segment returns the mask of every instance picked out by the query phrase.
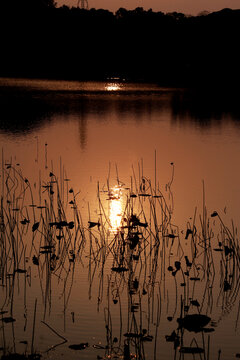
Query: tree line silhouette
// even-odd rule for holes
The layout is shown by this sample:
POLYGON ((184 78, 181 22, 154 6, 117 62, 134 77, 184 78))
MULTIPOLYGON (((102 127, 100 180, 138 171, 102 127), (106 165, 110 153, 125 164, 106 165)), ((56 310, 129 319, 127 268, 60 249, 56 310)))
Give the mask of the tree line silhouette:
POLYGON ((99 9, 82 9, 75 7, 64 6, 57 8, 53 0, 13 0, 3 2, 0 6, 0 28, 2 36, 0 66, 0 76, 10 76, 54 78, 83 80, 90 79, 98 80, 110 77, 118 77, 130 80, 155 81, 163 85, 174 86, 208 85, 238 86, 240 78, 238 45, 240 16, 240 10, 224 9, 218 12, 204 13, 197 16, 188 16, 184 14, 175 12, 171 13, 154 12, 150 9, 146 11, 140 7, 133 10, 119 9, 115 14, 107 10, 99 9))

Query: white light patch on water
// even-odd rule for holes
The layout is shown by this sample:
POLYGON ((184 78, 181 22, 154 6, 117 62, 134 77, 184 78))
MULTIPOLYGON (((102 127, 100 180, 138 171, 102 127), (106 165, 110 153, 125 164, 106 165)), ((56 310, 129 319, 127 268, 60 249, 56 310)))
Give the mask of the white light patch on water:
POLYGON ((117 184, 116 186, 112 188, 110 193, 109 200, 110 198, 109 211, 109 218, 111 226, 111 232, 115 233, 119 229, 121 225, 123 208, 122 195, 122 189, 117 184))

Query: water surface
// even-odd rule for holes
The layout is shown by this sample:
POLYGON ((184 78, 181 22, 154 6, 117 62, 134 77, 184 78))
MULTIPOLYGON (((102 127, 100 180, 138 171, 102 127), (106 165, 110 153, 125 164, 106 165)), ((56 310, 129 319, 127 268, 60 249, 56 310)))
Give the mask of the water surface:
MULTIPOLYGON (((61 196, 64 198, 68 221, 75 221, 75 228, 86 231, 86 244, 83 246, 79 232, 75 230, 76 243, 71 236, 71 245, 76 253, 76 261, 71 263, 71 248, 67 248, 68 254, 62 262, 63 267, 60 274, 57 269, 53 275, 45 272, 48 254, 39 269, 31 261, 46 239, 37 229, 36 248, 31 247, 33 233, 31 228, 34 222, 40 221, 41 231, 44 232, 39 208, 35 219, 29 207, 31 200, 27 194, 18 221, 28 214, 32 221, 26 231, 26 250, 17 236, 19 250, 17 257, 21 267, 24 262, 23 251, 28 257, 27 268, 31 268, 31 285, 17 273, 14 286, 7 285, 9 289, 15 289, 11 297, 4 287, 1 289, 6 300, 1 305, 3 311, 7 309, 17 321, 12 324, 5 324, 5 340, 10 350, 24 351, 24 346, 30 351, 35 300, 37 299, 37 329, 33 349, 54 359, 70 357, 92 359, 97 357, 124 357, 124 345, 130 346, 132 352, 137 358, 180 358, 179 346, 193 346, 196 343, 206 351, 201 358, 217 358, 220 349, 223 357, 233 358, 239 352, 237 337, 239 336, 238 307, 239 306, 238 281, 238 252, 228 254, 216 250, 220 245, 232 248, 239 237, 232 228, 231 219, 238 227, 240 173, 239 175, 238 156, 240 152, 239 109, 234 94, 211 94, 207 89, 192 92, 182 89, 159 88, 154 84, 128 84, 114 80, 105 83, 90 83, 46 81, 47 80, 0 79, 0 143, 2 149, 2 180, 8 179, 8 188, 1 186, 5 201, 15 202, 21 181, 11 168, 6 169, 9 164, 31 182, 38 203, 48 196, 49 173, 52 172, 60 185, 61 196), (119 256, 123 250, 116 232, 128 199, 136 201, 132 205, 141 222, 145 222, 144 216, 148 217, 148 228, 144 228, 140 262, 129 260, 133 249, 124 248, 126 265, 134 267, 124 273, 113 272, 114 256, 119 256), (184 345, 166 341, 165 335, 171 335, 173 331, 179 332, 177 318, 183 315, 183 303, 190 306, 189 312, 209 315, 213 332, 189 332, 186 330, 180 335, 184 345), (157 207, 153 195, 159 194, 167 201, 171 223, 163 222, 161 215, 158 221, 161 237, 157 247, 156 236, 147 230, 154 224, 151 206, 157 207), (179 260, 185 272, 187 266, 185 256, 195 261, 191 276, 199 279, 185 282, 179 272, 172 274, 179 260), (152 341, 136 342, 136 339, 123 336, 135 327, 139 331, 145 329, 152 341), (82 219, 81 226, 76 227, 76 214, 68 207, 72 194, 68 192, 71 187, 76 195, 76 204, 82 219), (97 225, 90 230, 88 221, 101 222, 102 210, 99 208, 98 188, 106 217, 99 229, 97 225), (234 243, 220 225, 218 218, 211 218, 213 211, 217 211, 233 235, 234 243), (192 243, 185 239, 186 229, 194 226, 196 220, 198 234, 192 243), (77 351, 68 348, 71 344, 88 343, 91 346, 77 351), (49 325, 68 342, 51 349, 62 341, 45 323, 49 325), (130 295, 136 277, 140 286, 130 295), (169 233, 177 235, 171 246, 171 238, 165 242, 169 233), (224 290, 224 280, 232 284, 231 290, 224 290), (136 315, 131 311, 132 300, 137 304, 136 315), (193 243, 199 250, 196 258, 194 257, 193 243), (191 300, 198 300, 200 306, 191 305, 191 300), (142 190, 151 196, 141 197, 142 190), (201 241, 206 233, 207 244, 201 241), (101 226, 107 231, 101 236, 101 226), (117 197, 110 198, 115 190, 117 197), (171 264, 173 271, 167 270, 171 264), (202 209, 206 205, 207 213, 202 209), (19 342, 28 341, 28 345, 19 342), (134 193, 137 198, 130 197, 134 193)), ((8 272, 13 272, 15 260, 10 260, 8 272)), ((63 255, 63 247, 54 246, 63 255)), ((54 242, 58 233, 54 227, 54 242)), ((48 218, 49 223, 57 220, 48 218)))

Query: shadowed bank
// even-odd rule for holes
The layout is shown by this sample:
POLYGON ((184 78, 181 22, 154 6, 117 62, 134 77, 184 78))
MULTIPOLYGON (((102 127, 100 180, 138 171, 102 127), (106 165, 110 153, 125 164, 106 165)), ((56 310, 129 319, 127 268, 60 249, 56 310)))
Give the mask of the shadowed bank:
POLYGON ((114 76, 131 80, 154 81, 162 85, 175 86, 203 86, 207 84, 213 86, 233 86, 237 87, 240 80, 238 51, 237 47, 238 39, 238 26, 240 19, 240 11, 228 9, 198 16, 187 16, 181 13, 168 13, 145 11, 140 7, 130 11, 121 8, 114 14, 106 10, 71 8, 64 6, 56 9, 52 1, 37 0, 33 3, 27 0, 19 2, 15 0, 1 4, 1 31, 4 35, 1 46, 0 76, 15 76, 69 79, 103 79, 114 76))

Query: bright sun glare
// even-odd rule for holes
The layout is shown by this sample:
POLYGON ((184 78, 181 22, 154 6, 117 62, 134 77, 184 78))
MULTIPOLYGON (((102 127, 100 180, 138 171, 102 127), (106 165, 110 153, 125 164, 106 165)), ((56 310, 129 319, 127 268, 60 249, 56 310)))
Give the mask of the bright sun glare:
POLYGON ((105 85, 105 89, 108 91, 116 91, 121 89, 121 86, 117 83, 109 83, 105 85))
POLYGON ((116 232, 121 225, 122 213, 123 209, 122 208, 122 192, 121 187, 117 186, 115 186, 111 191, 110 196, 109 213, 109 217, 112 229, 111 230, 112 232, 116 232))

